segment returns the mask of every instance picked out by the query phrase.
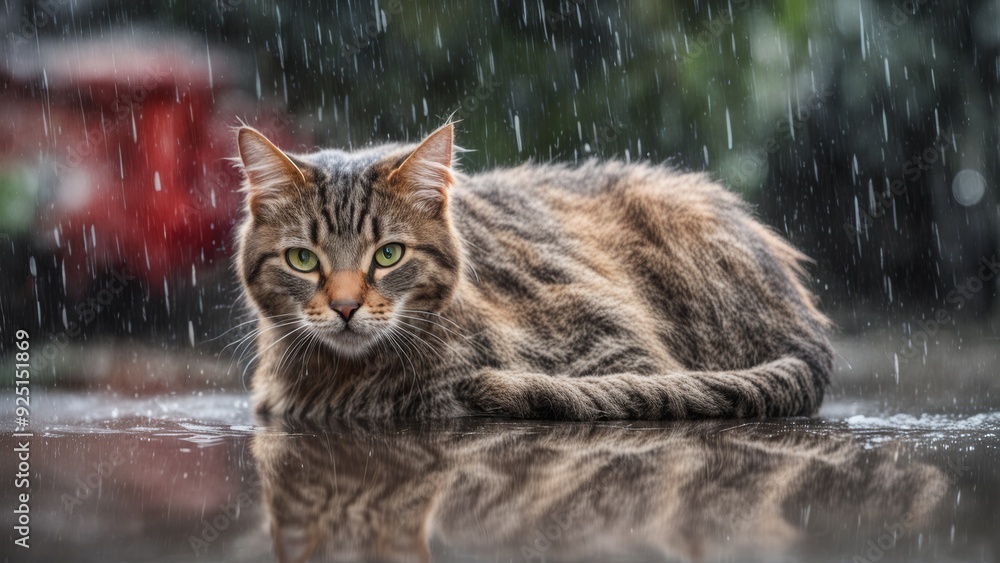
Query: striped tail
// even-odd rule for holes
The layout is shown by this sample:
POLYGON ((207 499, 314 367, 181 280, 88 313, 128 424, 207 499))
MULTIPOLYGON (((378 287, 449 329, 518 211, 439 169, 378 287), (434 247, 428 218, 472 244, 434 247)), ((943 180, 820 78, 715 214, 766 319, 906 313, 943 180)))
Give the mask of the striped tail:
POLYGON ((729 371, 705 371, 677 372, 660 375, 618 374, 602 376, 571 377, 497 370, 480 372, 459 391, 472 414, 532 419, 575 420, 580 421, 625 419, 668 420, 707 418, 757 418, 787 416, 809 416, 816 413, 822 401, 830 366, 812 366, 803 359, 789 356, 748 369, 729 371))

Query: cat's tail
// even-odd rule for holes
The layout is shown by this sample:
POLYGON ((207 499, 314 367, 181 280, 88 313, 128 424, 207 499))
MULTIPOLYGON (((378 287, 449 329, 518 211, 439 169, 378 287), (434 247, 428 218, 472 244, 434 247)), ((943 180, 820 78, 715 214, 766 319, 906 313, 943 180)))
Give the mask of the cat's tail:
POLYGON ((659 375, 619 374, 598 376, 570 377, 508 371, 482 371, 460 391, 472 413, 530 419, 575 420, 579 421, 625 419, 668 420, 703 418, 756 418, 786 416, 810 416, 816 413, 822 401, 830 365, 814 365, 800 358, 788 356, 749 369, 726 371, 681 371, 659 375))

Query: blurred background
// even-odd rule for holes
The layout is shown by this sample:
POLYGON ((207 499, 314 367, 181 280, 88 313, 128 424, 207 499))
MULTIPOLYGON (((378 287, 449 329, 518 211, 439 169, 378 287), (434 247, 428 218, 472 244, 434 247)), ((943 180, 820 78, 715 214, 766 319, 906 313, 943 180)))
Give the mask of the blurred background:
POLYGON ((469 172, 533 160, 575 162, 592 157, 643 160, 707 172, 750 200, 760 217, 815 260, 811 285, 836 323, 840 368, 858 375, 858 389, 879 388, 908 365, 937 365, 943 382, 955 350, 985 378, 996 360, 1000 211, 996 181, 1000 159, 1000 0, 664 1, 533 0, 480 2, 392 0, 326 2, 6 0, 0 18, 4 40, 0 76, 0 354, 8 355, 16 329, 27 329, 37 343, 47 342, 36 380, 60 389, 111 387, 125 393, 208 386, 239 388, 248 355, 236 342, 250 330, 231 266, 233 227, 240 213, 239 177, 227 158, 236 155, 233 126, 249 122, 290 152, 418 139, 453 115, 460 120, 457 143, 469 149, 461 164, 469 172))

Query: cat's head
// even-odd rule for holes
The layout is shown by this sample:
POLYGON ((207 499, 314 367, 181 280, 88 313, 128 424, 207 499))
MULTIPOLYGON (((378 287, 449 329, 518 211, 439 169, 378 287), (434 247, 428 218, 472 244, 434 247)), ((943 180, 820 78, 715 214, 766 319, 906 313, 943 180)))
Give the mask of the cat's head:
POLYGON ((460 245, 448 213, 449 192, 455 181, 453 170, 453 127, 450 123, 431 134, 419 146, 385 145, 351 153, 335 150, 299 155, 285 154, 254 129, 243 127, 238 134, 239 151, 245 178, 246 215, 238 236, 237 268, 245 290, 253 305, 276 326, 315 336, 342 356, 359 357, 423 314, 437 312, 450 302, 462 268, 460 245))

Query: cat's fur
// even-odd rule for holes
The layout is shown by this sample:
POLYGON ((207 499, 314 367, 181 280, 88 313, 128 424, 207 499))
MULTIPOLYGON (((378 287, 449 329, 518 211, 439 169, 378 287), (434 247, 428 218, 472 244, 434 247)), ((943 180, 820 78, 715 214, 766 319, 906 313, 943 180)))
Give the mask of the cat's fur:
POLYGON ((828 323, 801 282, 803 256, 750 216, 744 202, 702 174, 679 173, 663 166, 589 161, 578 166, 530 164, 468 176, 453 169, 452 124, 447 124, 417 146, 389 144, 350 153, 334 150, 287 156, 251 128, 239 130, 240 154, 246 178, 247 214, 239 233, 237 267, 247 295, 258 312, 258 364, 253 381, 253 400, 257 411, 295 417, 446 417, 483 414, 550 419, 663 419, 813 415, 819 409, 832 365, 832 352, 825 334, 828 323), (294 271, 284 259, 287 248, 307 247, 319 256, 320 270, 306 274, 294 271), (375 268, 372 254, 388 242, 406 246, 401 262, 390 268, 375 268), (345 303, 361 304, 353 314, 343 312, 345 303))
MULTIPOLYGON (((859 549, 894 528, 903 558, 934 514, 949 487, 945 473, 940 469, 901 453, 897 444, 868 449, 842 428, 710 421, 662 426, 651 423, 577 425, 452 420, 398 426, 346 423, 318 428, 300 424, 274 424, 275 432, 261 432, 252 437, 251 450, 259 474, 275 551, 280 561, 421 561, 436 560, 525 561, 613 561, 810 560, 859 549)), ((947 537, 947 524, 936 530, 947 537)))

